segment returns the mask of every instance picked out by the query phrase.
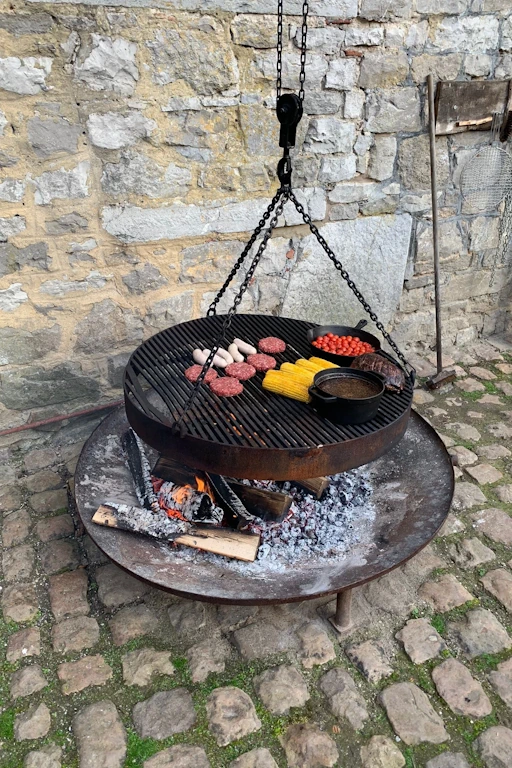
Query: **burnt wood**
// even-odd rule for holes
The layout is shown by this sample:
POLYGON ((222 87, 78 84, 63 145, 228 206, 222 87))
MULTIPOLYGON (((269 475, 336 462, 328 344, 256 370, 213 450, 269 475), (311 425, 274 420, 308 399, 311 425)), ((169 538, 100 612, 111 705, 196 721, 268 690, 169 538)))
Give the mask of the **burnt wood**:
MULTIPOLYGON (((220 475, 253 479, 295 480, 315 478, 351 469, 374 460, 392 448, 403 436, 409 419, 413 390, 412 381, 406 376, 406 385, 401 393, 385 393, 375 419, 359 425, 336 425, 318 415, 310 405, 272 394, 262 388, 262 373, 244 383, 244 391, 239 397, 219 398, 206 386, 202 387, 195 402, 182 421, 186 434, 182 437, 174 433, 172 426, 181 415, 192 387, 183 374, 192 362, 192 352, 197 347, 210 347, 222 327, 224 316, 216 315, 176 325, 148 339, 133 353, 125 370, 124 387, 126 413, 131 426, 144 441, 164 456, 177 457, 186 465, 220 475)), ((254 344, 264 336, 278 336, 289 345, 284 353, 275 355, 277 364, 311 356, 306 332, 315 324, 292 319, 258 315, 234 315, 225 347, 237 336, 254 344)))
MULTIPOLYGON (((291 506, 292 499, 288 494, 262 489, 253 488, 228 478, 229 484, 249 512, 264 520, 272 520, 279 523, 286 516, 291 506)), ((204 473, 197 471, 173 461, 167 457, 160 457, 156 463, 152 471, 156 477, 181 484, 189 484, 195 486, 197 474, 205 479, 204 473)))

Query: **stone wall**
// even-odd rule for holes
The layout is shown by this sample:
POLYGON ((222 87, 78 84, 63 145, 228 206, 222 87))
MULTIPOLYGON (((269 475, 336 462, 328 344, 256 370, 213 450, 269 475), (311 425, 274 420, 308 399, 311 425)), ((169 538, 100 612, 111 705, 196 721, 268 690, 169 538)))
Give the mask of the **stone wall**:
MULTIPOLYGON (((275 113, 275 0, 87 0, 80 2, 12 0, 0 12, 0 201, 0 429, 120 397, 121 374, 128 355, 140 341, 164 327, 204 312, 276 188, 275 169, 279 156, 275 113)), ((512 77, 512 20, 510 0, 334 0, 312 0, 304 119, 300 126, 294 179, 300 199, 401 343, 431 343, 434 334, 428 150, 424 81, 429 70, 438 78, 512 77)), ((497 235, 497 218, 473 215, 462 207, 457 185, 461 166, 486 135, 468 134, 438 139, 446 341, 457 344, 504 329, 508 297, 505 269, 500 269, 491 287, 489 265, 497 235)), ((314 319, 359 319, 361 312, 292 209, 285 209, 278 231, 241 308, 250 311, 277 312, 314 319)), ((297 16, 287 17, 283 85, 296 90, 298 77, 297 16)), ((300 0, 284 0, 287 12, 300 13, 300 0)))

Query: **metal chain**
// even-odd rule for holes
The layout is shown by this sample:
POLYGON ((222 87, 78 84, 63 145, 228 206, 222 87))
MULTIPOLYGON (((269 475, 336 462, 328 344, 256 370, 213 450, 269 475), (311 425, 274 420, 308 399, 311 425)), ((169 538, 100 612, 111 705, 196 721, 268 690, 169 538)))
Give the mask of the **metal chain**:
MULTIPOLYGON (((303 4, 302 13, 301 46, 299 84, 299 99, 303 103, 305 93, 304 89, 306 70, 307 36, 308 28, 309 0, 304 0, 303 4)), ((276 84, 277 100, 281 96, 282 90, 282 64, 283 42, 283 0, 278 0, 277 23, 277 69, 276 84)))
POLYGON ((210 305, 207 312, 207 316, 215 315, 217 306, 230 284, 245 260, 257 238, 265 226, 277 204, 282 194, 282 190, 279 189, 266 210, 236 263, 234 265, 225 282, 210 305))
MULTIPOLYGON (((274 211, 268 227, 265 233, 236 295, 232 305, 225 317, 220 331, 215 341, 190 394, 185 403, 180 415, 173 426, 173 432, 184 435, 183 419, 195 401, 205 376, 210 367, 217 352, 226 335, 237 309, 240 304, 266 248, 268 242, 282 212, 285 204, 291 193, 288 189, 281 188, 277 193, 267 211, 268 216, 260 221, 260 232, 265 222, 274 211)), ((253 234, 252 243, 257 238, 253 234)))
POLYGON ((309 5, 308 0, 304 0, 302 15, 303 16, 302 23, 301 48, 301 53, 300 64, 301 66, 299 80, 300 85, 299 92, 299 98, 301 102, 303 102, 305 93, 304 90, 306 61, 307 43, 308 21, 309 5))
POLYGON ((293 203, 305 222, 309 227, 311 231, 347 284, 385 339, 401 361, 405 366, 414 370, 384 327, 384 326, 363 296, 343 266, 329 246, 327 242, 313 222, 311 218, 296 197, 293 192, 289 191, 288 197, 293 203))
POLYGON ((277 100, 281 96, 282 86, 282 61, 283 39, 283 0, 278 0, 277 23, 277 73, 276 84, 277 100))

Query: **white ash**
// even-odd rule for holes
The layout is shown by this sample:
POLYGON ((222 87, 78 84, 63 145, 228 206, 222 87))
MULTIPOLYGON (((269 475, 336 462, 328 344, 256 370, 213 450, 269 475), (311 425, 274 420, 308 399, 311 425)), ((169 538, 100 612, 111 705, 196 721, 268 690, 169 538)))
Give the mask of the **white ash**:
POLYGON ((205 560, 249 574, 262 574, 267 570, 284 571, 292 565, 308 566, 331 560, 335 561, 372 545, 372 528, 376 515, 376 510, 371 498, 373 493, 369 471, 363 467, 352 471, 331 476, 329 486, 320 500, 291 483, 279 484, 273 481, 242 481, 254 487, 287 492, 293 499, 289 514, 283 523, 261 522, 251 528, 261 533, 261 542, 255 563, 248 563, 182 547, 172 548, 176 555, 189 561, 205 560))

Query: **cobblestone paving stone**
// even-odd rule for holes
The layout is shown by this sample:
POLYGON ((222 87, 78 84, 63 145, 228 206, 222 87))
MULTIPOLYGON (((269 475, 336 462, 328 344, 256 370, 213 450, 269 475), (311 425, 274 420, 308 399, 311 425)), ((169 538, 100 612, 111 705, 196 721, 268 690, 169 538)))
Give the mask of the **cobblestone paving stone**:
POLYGON ((50 432, 46 444, 26 453, 4 451, 6 477, 16 477, 11 505, 1 519, 0 644, 0 768, 309 768, 512 768, 512 455, 509 442, 512 435, 512 356, 485 360, 472 350, 456 359, 459 385, 432 395, 420 388, 414 405, 441 432, 458 471, 453 511, 433 544, 400 569, 355 591, 354 608, 357 629, 340 641, 316 611, 331 599, 271 608, 213 606, 182 600, 141 584, 113 566, 81 532, 72 509, 67 511, 65 483, 81 446, 53 445, 50 432))

